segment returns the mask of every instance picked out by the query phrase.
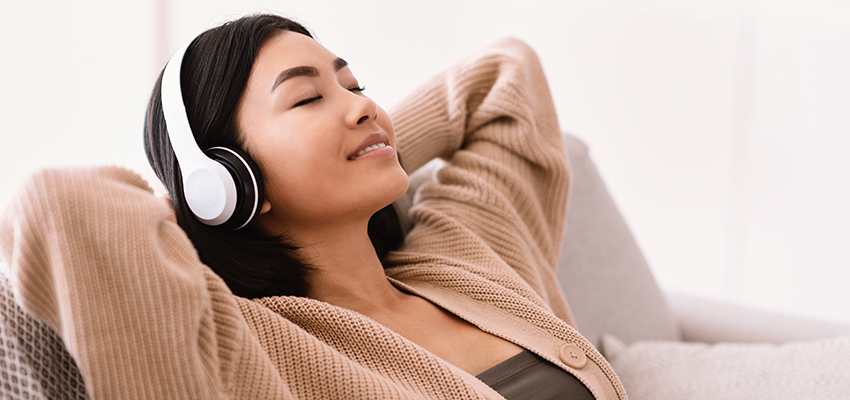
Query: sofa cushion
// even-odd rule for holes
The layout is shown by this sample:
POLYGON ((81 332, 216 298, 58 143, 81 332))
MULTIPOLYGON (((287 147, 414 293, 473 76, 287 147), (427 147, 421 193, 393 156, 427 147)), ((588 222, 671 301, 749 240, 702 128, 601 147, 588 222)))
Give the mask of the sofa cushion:
POLYGON ((850 335, 850 325, 757 309, 674 292, 665 292, 666 296, 678 323, 684 341, 710 343, 727 342, 750 343, 754 342, 779 344, 790 341, 814 340, 824 338, 850 335))
POLYGON ((11 285, 5 273, 7 265, 0 265, 0 399, 63 399, 84 400, 88 398, 82 375, 58 334, 47 324, 35 318, 27 312, 15 301, 11 285))
POLYGON ((565 230, 559 264, 558 278, 573 313, 578 330, 598 347, 602 334, 613 334, 627 343, 639 340, 680 340, 680 334, 674 317, 627 225, 616 206, 589 155, 587 146, 573 135, 565 134, 565 142, 570 159, 572 178, 565 230))
POLYGON ((644 341, 626 345, 612 336, 603 336, 603 353, 619 376, 631 400, 718 400, 729 399, 778 400, 817 399, 821 400, 846 399, 850 391, 850 336, 813 341, 789 342, 781 345, 728 343, 714 344, 655 341, 644 341))

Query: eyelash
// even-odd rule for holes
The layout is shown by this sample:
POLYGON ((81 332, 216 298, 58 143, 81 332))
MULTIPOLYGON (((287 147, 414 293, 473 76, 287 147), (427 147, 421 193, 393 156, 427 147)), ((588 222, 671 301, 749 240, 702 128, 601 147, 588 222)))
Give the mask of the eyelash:
MULTIPOLYGON (((319 100, 323 97, 320 95, 321 96, 317 96, 302 100, 296 103, 293 107, 297 107, 309 104, 319 100)), ((356 92, 361 93, 367 89, 363 86, 356 86, 358 87, 349 88, 348 90, 352 92, 356 92)))

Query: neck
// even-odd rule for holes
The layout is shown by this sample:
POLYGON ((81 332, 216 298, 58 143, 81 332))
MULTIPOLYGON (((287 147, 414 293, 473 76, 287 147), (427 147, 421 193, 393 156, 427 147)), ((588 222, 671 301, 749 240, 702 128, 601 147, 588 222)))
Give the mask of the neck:
POLYGON ((343 228, 337 227, 331 232, 320 235, 310 235, 309 241, 302 241, 302 255, 308 263, 315 267, 309 278, 310 286, 307 297, 322 301, 368 315, 380 310, 387 310, 397 307, 403 294, 388 281, 382 265, 368 236, 368 222, 343 228))

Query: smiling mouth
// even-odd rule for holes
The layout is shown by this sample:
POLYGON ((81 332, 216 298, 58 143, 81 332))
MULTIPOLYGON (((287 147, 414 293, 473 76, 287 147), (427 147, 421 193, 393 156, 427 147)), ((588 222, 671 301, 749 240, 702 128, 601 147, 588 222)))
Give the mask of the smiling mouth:
POLYGON ((356 154, 350 157, 349 160, 352 160, 356 158, 373 150, 381 149, 382 148, 386 147, 387 145, 388 144, 382 142, 380 143, 374 144, 367 147, 363 149, 356 154))
POLYGON ((347 156, 348 160, 353 160, 370 152, 382 149, 389 147, 389 139, 385 133, 381 132, 371 134, 362 140, 355 150, 347 156))

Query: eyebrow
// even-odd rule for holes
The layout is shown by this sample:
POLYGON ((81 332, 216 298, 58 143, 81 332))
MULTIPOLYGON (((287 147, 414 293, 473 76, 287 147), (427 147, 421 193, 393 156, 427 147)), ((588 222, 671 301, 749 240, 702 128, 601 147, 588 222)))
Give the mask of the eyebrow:
MULTIPOLYGON (((271 88, 272 91, 283 82, 289 79, 302 76, 311 77, 315 77, 319 76, 319 72, 317 68, 310 66, 298 66, 296 67, 290 68, 283 71, 279 74, 271 88)), ((338 57, 333 61, 333 67, 335 72, 340 70, 348 65, 347 61, 338 57)))

